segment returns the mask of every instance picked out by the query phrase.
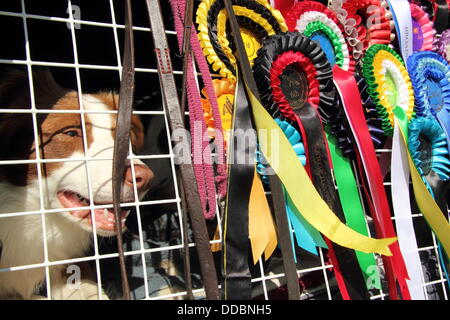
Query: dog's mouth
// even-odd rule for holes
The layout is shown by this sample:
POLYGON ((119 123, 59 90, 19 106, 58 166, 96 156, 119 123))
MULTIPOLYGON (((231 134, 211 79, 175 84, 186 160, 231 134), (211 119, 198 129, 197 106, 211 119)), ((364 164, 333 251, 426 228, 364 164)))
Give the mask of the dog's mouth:
MULTIPOLYGON (((113 232, 115 231, 115 217, 113 208, 94 209, 95 223, 96 229, 113 232)), ((90 205, 90 200, 76 192, 65 190, 57 193, 57 197, 64 208, 73 208, 86 207, 90 205)), ((92 227, 92 219, 90 208, 85 210, 70 210, 69 213, 76 218, 87 221, 92 227)), ((126 219, 130 211, 128 210, 120 210, 120 217, 122 230, 124 230, 126 219)), ((111 202, 93 202, 92 205, 111 205, 111 202)))

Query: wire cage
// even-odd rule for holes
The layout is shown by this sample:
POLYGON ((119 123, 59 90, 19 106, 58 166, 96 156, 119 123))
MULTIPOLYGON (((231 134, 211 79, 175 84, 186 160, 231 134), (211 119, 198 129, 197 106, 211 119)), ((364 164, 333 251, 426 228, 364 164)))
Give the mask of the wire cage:
MULTIPOLYGON (((172 147, 171 134, 160 91, 157 68, 146 5, 144 0, 132 1, 133 26, 136 60, 136 80, 134 114, 139 116, 144 126, 145 139, 143 149, 135 153, 130 146, 129 161, 142 160, 154 173, 149 193, 142 199, 135 197, 133 201, 121 204, 132 211, 126 223, 127 229, 123 236, 126 261, 132 299, 185 299, 187 295, 183 259, 184 241, 188 241, 191 267, 189 276, 193 286, 195 299, 204 299, 204 290, 195 249, 195 243, 190 229, 183 235, 183 204, 172 147)), ((49 1, 9 0, 0 2, 0 38, 4 41, 0 53, 0 77, 5 76, 12 69, 21 69, 28 75, 30 96, 34 97, 32 75, 41 68, 48 68, 60 86, 82 93, 93 93, 106 90, 118 92, 121 77, 124 33, 124 2, 119 0, 99 0, 95 1, 71 0, 49 1)), ((114 237, 98 237, 94 228, 88 252, 68 259, 52 259, 49 254, 50 248, 44 237, 36 237, 37 241, 42 241, 43 260, 24 265, 2 266, 0 259, 0 274, 28 270, 44 270, 46 276, 43 284, 36 291, 36 295, 52 299, 51 268, 63 264, 68 275, 74 275, 74 265, 87 264, 94 273, 96 290, 95 299, 109 298, 114 299, 121 297, 120 277, 117 246, 114 237)), ((340 299, 339 291, 326 250, 318 248, 318 257, 297 247, 297 271, 303 299, 340 299)), ((448 283, 441 268, 437 242, 417 207, 413 204, 413 216, 423 273, 423 284, 427 299, 448 299, 448 283)), ((79 159, 48 158, 37 155, 36 159, 1 159, 0 166, 23 165, 35 166, 41 199, 40 207, 29 211, 10 212, 0 204, 0 226, 8 219, 30 215, 40 216, 39 232, 47 232, 46 217, 61 210, 47 208, 43 199, 45 191, 43 165, 75 161, 84 162, 87 168, 95 161, 108 161, 113 159, 82 155, 79 159)), ((252 267, 252 297, 259 300, 286 299, 285 278, 280 254, 277 249, 268 261, 261 260, 252 267)), ((177 54, 178 46, 169 3, 161 0, 163 14, 176 83, 181 93, 182 81, 182 57, 177 54)), ((31 108, 11 109, 0 106, 0 115, 27 114, 31 116, 34 136, 38 135, 38 115, 48 115, 57 111, 35 108, 32 97, 31 108)), ((221 235, 220 213, 217 209, 216 220, 207 222, 211 243, 220 243, 222 239, 212 240, 217 224, 221 235)), ((371 299, 385 300, 388 296, 386 286, 370 291, 371 299)), ((82 109, 76 112, 82 115, 92 113, 107 115, 116 111, 91 111, 82 109)), ((97 205, 93 203, 86 206, 90 210, 111 208, 112 204, 97 205)), ((88 191, 92 195, 91 171, 87 169, 88 191)), ((391 149, 377 149, 377 156, 390 154, 391 149)), ((220 252, 215 252, 214 257, 220 273, 220 252)), ((388 196, 390 192, 389 174, 384 183, 388 196)), ((368 229, 371 236, 375 236, 368 216, 368 229)), ((136 191, 136 175, 132 169, 133 187, 136 191)), ((82 131, 86 133, 86 124, 82 121, 82 131)), ((74 113, 72 109, 60 113, 74 113)))

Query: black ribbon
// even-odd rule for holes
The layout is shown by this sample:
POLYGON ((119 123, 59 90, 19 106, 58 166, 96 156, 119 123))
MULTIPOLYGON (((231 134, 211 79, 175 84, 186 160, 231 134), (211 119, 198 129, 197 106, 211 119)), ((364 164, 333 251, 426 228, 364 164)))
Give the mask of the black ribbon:
POLYGON ((249 253, 250 247, 248 225, 248 207, 254 174, 254 160, 256 149, 256 137, 250 115, 250 109, 243 81, 238 80, 234 104, 233 126, 229 157, 231 164, 229 168, 227 202, 224 218, 222 259, 223 265, 223 295, 225 300, 251 300, 251 275, 249 269, 249 253), (250 139, 244 141, 243 136, 250 139))
MULTIPOLYGON (((327 146, 325 139, 321 121, 317 112, 310 104, 306 103, 302 108, 294 110, 295 114, 298 116, 305 131, 309 154, 309 161, 311 169, 311 177, 314 185, 321 196, 340 220, 345 223, 345 219, 337 191, 333 182, 333 179, 329 165, 327 146)), ((364 279, 358 264, 355 251, 338 245, 331 242, 349 295, 352 300, 365 299, 369 299, 364 279)))
POLYGON ((436 11, 434 14, 435 18, 434 19, 434 26, 436 30, 439 34, 443 32, 444 30, 448 28, 449 18, 449 11, 448 4, 446 0, 435 0, 436 11))

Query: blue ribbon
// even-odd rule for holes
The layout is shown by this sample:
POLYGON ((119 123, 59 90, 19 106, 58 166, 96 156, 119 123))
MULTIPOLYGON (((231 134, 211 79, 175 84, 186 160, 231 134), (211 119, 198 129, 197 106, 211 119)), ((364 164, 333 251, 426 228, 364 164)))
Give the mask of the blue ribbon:
MULTIPOLYGON (((290 197, 283 187, 283 191, 286 204, 286 212, 291 229, 294 230, 297 245, 309 252, 310 252, 318 256, 317 247, 328 248, 320 233, 306 221, 298 211, 290 197)), ((300 162, 304 167, 306 164, 306 156, 304 146, 301 140, 301 136, 295 128, 286 121, 278 119, 274 120, 282 130, 288 139, 297 155, 300 162)), ((261 176, 263 182, 267 184, 269 183, 269 179, 268 175, 272 174, 263 155, 258 149, 256 153, 257 167, 257 171, 261 176)), ((292 234, 290 234, 294 253, 294 257, 296 260, 294 240, 292 234)))

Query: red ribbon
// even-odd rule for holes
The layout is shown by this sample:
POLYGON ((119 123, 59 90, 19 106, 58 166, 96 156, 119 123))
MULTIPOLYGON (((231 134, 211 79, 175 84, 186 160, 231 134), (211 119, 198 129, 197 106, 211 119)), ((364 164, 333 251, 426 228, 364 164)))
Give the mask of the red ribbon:
POLYGON ((273 0, 274 6, 275 9, 279 10, 282 14, 285 19, 287 15, 287 14, 296 1, 297 0, 273 0))
MULTIPOLYGON (((358 147, 357 159, 360 165, 362 163, 365 170, 364 189, 367 196, 370 193, 372 201, 368 201, 375 224, 376 233, 380 238, 396 237, 391 217, 390 210, 383 183, 383 179, 374 148, 364 115, 359 91, 355 78, 348 72, 343 70, 336 65, 333 69, 333 78, 341 96, 348 120, 352 128, 358 147)), ((403 299, 410 300, 410 296, 406 281, 409 278, 405 264, 397 241, 389 247, 393 255, 391 257, 383 256, 383 261, 388 279, 389 293, 392 300, 398 298, 395 280, 398 281, 400 289, 403 299)))

